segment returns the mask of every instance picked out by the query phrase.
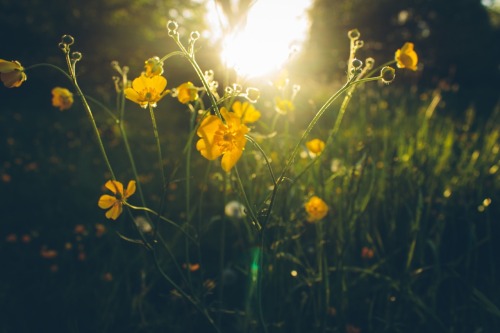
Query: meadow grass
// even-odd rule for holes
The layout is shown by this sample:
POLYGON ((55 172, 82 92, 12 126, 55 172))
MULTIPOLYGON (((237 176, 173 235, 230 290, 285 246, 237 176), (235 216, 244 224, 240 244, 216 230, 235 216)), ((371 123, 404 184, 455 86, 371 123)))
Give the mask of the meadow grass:
MULTIPOLYGON (((234 101, 249 99, 238 85, 219 93, 211 76, 199 68, 195 58, 193 34, 186 48, 179 40, 173 25, 168 28, 180 50, 164 57, 185 57, 200 82, 200 97, 180 107, 177 114, 163 112, 161 101, 155 110, 150 100, 145 110, 125 101, 128 71, 114 63, 119 72, 116 105, 107 106, 80 91, 75 73, 76 60, 70 55, 68 38, 62 45, 68 64, 67 76, 83 103, 74 109, 82 114, 56 122, 45 121, 34 130, 46 130, 37 141, 35 159, 50 156, 41 173, 24 177, 31 170, 27 161, 23 172, 13 168, 23 149, 8 150, 2 172, 16 181, 4 177, 4 195, 14 188, 45 188, 59 183, 58 192, 37 199, 36 189, 30 198, 42 212, 44 219, 30 219, 29 241, 24 241, 15 225, 20 220, 16 214, 25 204, 10 196, 11 213, 7 215, 1 253, 9 263, 0 292, 3 298, 14 301, 0 310, 8 315, 4 331, 30 331, 37 325, 70 331, 195 332, 493 332, 499 328, 500 313, 496 263, 499 207, 499 108, 487 119, 475 119, 473 108, 459 117, 447 108, 440 91, 420 91, 412 85, 379 86, 373 82, 338 89, 331 98, 310 104, 297 95, 294 111, 275 113, 278 103, 263 99, 254 104, 263 117, 251 127, 243 154, 227 173, 221 167, 220 158, 210 162, 195 149, 203 119, 222 120, 222 105, 230 108, 234 101), (115 197, 124 210, 117 221, 106 221, 97 204, 103 183, 107 180, 137 181, 137 192, 128 197, 121 193, 115 197), (322 199, 329 210, 317 218, 304 208, 313 195, 322 199), (311 138, 321 138, 327 145, 314 155, 306 145, 311 138), (23 313, 39 310, 32 321, 23 321, 23 313), (25 272, 28 265, 36 275, 36 280, 25 272), (47 145, 47 136, 58 144, 47 145)), ((284 100, 298 92, 293 86, 276 85, 284 100)), ((349 69, 348 83, 362 78, 349 69)), ((220 124, 238 126, 228 117, 220 124)), ((12 122, 18 112, 3 117, 12 122)), ((115 195, 119 188, 108 187, 115 195)))

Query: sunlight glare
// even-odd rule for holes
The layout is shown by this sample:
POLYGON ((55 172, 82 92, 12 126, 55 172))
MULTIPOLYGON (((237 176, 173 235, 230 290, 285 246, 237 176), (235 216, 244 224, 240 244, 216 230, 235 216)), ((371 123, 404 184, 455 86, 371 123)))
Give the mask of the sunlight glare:
POLYGON ((222 36, 223 40, 223 48, 221 56, 225 65, 236 70, 239 75, 246 77, 258 77, 279 70, 287 61, 292 53, 298 51, 308 36, 310 24, 307 10, 311 7, 313 0, 296 0, 292 1, 278 0, 262 0, 255 2, 249 10, 245 25, 226 36, 222 36))

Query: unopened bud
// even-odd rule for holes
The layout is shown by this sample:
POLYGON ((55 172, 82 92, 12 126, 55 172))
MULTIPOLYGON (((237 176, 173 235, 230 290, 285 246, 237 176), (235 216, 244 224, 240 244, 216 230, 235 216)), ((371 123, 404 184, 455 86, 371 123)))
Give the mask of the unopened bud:
POLYGON ((354 59, 352 62, 352 65, 354 69, 358 69, 362 67, 361 66, 363 65, 363 62, 362 61, 358 59, 354 59))
POLYGON ((246 97, 251 103, 255 103, 260 97, 260 91, 256 88, 247 88, 246 91, 246 97))
POLYGON ((348 31, 348 37, 352 40, 356 40, 360 38, 360 33, 358 29, 355 29, 348 31))
POLYGON ((392 82, 395 78, 395 69, 391 67, 387 66, 386 66, 381 69, 381 79, 383 83, 388 84, 392 82))
POLYGON ((63 35, 61 39, 61 43, 68 45, 68 46, 73 44, 74 42, 74 38, 70 35, 63 35))
POLYGON ((73 52, 71 55, 71 60, 75 61, 76 62, 81 60, 82 58, 82 54, 79 52, 73 52))

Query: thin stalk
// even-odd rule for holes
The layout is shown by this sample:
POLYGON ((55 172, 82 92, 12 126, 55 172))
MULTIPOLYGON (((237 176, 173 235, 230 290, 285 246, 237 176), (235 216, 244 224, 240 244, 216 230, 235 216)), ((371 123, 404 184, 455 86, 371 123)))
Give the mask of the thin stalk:
POLYGON ((154 113, 153 107, 149 104, 149 109, 153 128, 157 149, 159 166, 161 171, 162 181, 162 191, 166 190, 164 189, 166 185, 167 184, 163 166, 163 160, 162 156, 161 147, 158 131, 157 125, 154 113))

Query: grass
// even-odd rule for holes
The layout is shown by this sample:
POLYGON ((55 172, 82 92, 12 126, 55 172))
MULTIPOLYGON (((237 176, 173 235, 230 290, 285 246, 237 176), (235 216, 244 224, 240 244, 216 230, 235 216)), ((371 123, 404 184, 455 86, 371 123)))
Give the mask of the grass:
MULTIPOLYGON (((5 137, 0 168, 2 207, 0 257, 4 267, 0 282, 2 332, 62 331, 67 332, 403 332, 496 332, 500 327, 500 295, 498 287, 498 223, 500 133, 499 108, 487 119, 476 119, 474 108, 459 117, 446 107, 439 90, 421 92, 414 86, 399 85, 376 87, 376 83, 360 86, 352 97, 338 131, 333 130, 343 100, 335 101, 306 138, 318 137, 329 143, 315 160, 302 145, 283 177, 278 178, 290 157, 300 135, 319 108, 298 97, 295 111, 279 116, 265 98, 255 105, 263 115, 252 131, 255 143, 248 142, 242 158, 231 173, 222 172, 220 161, 208 162, 186 143, 195 129, 195 117, 173 101, 162 103, 155 111, 167 185, 163 192, 157 147, 148 113, 135 105, 127 104, 123 124, 127 137, 98 105, 92 105, 101 137, 119 181, 135 178, 127 156, 126 141, 131 146, 148 207, 162 213, 164 221, 142 211, 127 209, 118 221, 107 221, 97 203, 103 184, 110 177, 82 105, 63 113, 35 109, 32 101, 7 100, 0 124, 5 137), (330 206, 326 217, 311 224, 303 205, 312 194, 320 197, 330 206), (235 199, 247 207, 245 216, 225 213, 225 204, 235 199), (141 215, 156 231, 144 230, 133 222, 141 215), (263 226, 258 230, 255 219, 263 226)), ((137 195, 128 199, 132 205, 141 205, 137 195)))

